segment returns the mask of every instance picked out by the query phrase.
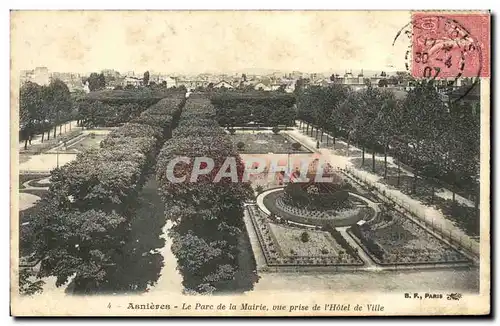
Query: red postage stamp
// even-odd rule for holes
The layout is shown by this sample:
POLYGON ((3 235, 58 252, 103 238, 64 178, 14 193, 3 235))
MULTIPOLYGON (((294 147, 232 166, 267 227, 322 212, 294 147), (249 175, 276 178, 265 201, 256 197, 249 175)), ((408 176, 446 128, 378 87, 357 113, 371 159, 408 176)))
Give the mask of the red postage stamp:
POLYGON ((490 77, 490 14, 466 13, 448 14, 419 12, 412 14, 411 51, 411 56, 407 55, 407 68, 411 68, 412 76, 418 78, 433 78, 490 77))

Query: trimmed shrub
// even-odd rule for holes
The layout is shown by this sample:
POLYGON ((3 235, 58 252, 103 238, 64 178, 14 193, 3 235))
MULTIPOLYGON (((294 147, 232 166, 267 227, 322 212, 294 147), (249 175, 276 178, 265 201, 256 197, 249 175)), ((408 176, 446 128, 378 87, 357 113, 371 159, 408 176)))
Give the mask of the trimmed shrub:
POLYGON ((237 143, 237 147, 239 150, 243 150, 245 146, 245 143, 241 141, 237 143))
POLYGON ((280 132, 280 128, 276 126, 275 125, 272 129, 272 131, 274 134, 278 134, 280 132))
POLYGON ((292 144, 292 149, 295 150, 299 150, 302 146, 300 143, 296 142, 292 144))

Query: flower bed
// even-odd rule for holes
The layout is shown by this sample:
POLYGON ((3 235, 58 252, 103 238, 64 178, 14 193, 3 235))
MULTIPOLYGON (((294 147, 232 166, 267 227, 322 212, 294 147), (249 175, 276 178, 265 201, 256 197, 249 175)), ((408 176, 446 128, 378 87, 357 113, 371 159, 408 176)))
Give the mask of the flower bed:
MULTIPOLYGON (((336 227, 343 226, 349 226, 363 219, 369 220, 375 213, 371 207, 355 207, 350 209, 335 211, 318 211, 295 207, 284 203, 282 199, 283 192, 274 192, 267 194, 264 198, 264 205, 273 213, 294 222, 322 226, 326 226, 333 223, 336 227)), ((352 200, 350 196, 348 200, 352 200)))
POLYGON ((468 262, 468 258, 412 221, 395 211, 388 211, 383 218, 372 224, 368 223, 360 227, 356 225, 350 228, 351 233, 366 247, 373 258, 380 264, 416 264, 449 263, 468 262))
POLYGON ((248 210, 255 228, 264 255, 269 266, 338 266, 343 265, 360 266, 364 263, 355 255, 351 254, 351 251, 345 248, 335 240, 329 232, 322 230, 318 227, 311 228, 294 226, 287 225, 286 223, 272 222, 255 206, 249 206, 248 210), (308 241, 303 241, 302 235, 305 231, 308 235, 308 241))
POLYGON ((276 154, 301 153, 311 153, 306 147, 302 146, 296 150, 291 146, 296 142, 286 135, 281 134, 261 133, 236 133, 236 134, 229 136, 235 145, 242 141, 246 146, 240 152, 247 154, 263 154, 272 153, 276 154))

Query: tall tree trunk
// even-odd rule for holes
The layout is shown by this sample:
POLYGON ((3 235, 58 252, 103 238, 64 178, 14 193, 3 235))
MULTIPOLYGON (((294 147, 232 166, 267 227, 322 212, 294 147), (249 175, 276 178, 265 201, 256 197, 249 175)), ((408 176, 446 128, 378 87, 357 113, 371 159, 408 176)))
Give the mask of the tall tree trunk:
POLYGON ((375 172, 375 152, 376 151, 372 150, 372 172, 376 173, 375 172))
POLYGON ((415 194, 416 194, 416 190, 417 186, 416 188, 418 177, 416 172, 418 171, 415 170, 413 181, 412 188, 412 193, 415 194))
POLYGON ((366 146, 362 145, 362 166, 364 166, 365 160, 365 147, 366 146))
POLYGON ((399 157, 398 159, 398 169, 397 182, 397 186, 399 189, 400 183, 401 169, 400 165, 401 163, 399 157))
POLYGON ((306 135, 308 135, 309 131, 309 124, 307 123, 306 131, 306 135))
POLYGON ((453 206, 455 206, 456 200, 456 194, 454 189, 452 189, 452 200, 453 206))
POLYGON ((434 184, 431 179, 431 202, 429 203, 433 204, 434 202, 434 194, 435 190, 434 188, 434 184))
POLYGON ((41 137, 42 135, 41 139, 41 143, 43 143, 44 139, 45 133, 43 130, 43 127, 42 129, 42 133, 41 137))
POLYGON ((322 141, 323 137, 323 130, 321 130, 320 137, 320 141, 323 142, 323 139, 322 141))
POLYGON ((63 134, 62 133, 62 125, 60 125, 59 128, 59 135, 63 134))
POLYGON ((53 134, 53 138, 56 138, 57 129, 57 125, 55 125, 54 128, 53 134))
POLYGON ((49 128, 49 130, 47 132, 47 140, 51 140, 50 139, 51 128, 49 128))
POLYGON ((479 209, 479 200, 480 200, 479 196, 475 196, 474 205, 475 211, 477 218, 480 218, 479 209))
POLYGON ((27 150, 28 144, 28 138, 25 139, 24 149, 27 150))
POLYGON ((329 137, 330 137, 327 133, 326 138, 326 145, 328 148, 329 141, 329 137))
POLYGON ((388 147, 386 143, 384 146, 384 179, 388 178, 387 177, 387 147, 388 147))

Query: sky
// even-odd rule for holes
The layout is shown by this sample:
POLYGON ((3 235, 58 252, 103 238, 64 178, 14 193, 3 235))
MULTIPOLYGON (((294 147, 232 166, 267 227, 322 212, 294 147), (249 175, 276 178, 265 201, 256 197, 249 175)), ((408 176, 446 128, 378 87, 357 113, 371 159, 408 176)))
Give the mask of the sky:
POLYGON ((392 42, 398 31, 410 21, 410 11, 228 11, 221 12, 207 11, 12 11, 11 16, 11 67, 13 71, 31 69, 40 66, 48 67, 50 71, 87 73, 104 69, 114 69, 122 72, 131 71, 139 72, 148 70, 167 73, 242 72, 253 69, 312 72, 325 72, 335 70, 404 70, 404 53, 408 45, 401 42, 393 47, 392 42))

